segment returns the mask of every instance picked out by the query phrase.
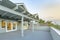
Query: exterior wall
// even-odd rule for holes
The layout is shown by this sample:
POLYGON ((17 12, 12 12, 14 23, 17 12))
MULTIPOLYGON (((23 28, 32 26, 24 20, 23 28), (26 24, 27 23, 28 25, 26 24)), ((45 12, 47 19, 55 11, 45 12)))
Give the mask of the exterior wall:
MULTIPOLYGON (((7 29, 7 23, 9 22, 11 22, 12 23, 12 27, 13 25, 14 22, 17 22, 17 26, 17 30, 15 30, 15 31, 19 30, 21 30, 21 23, 19 23, 19 25, 17 21, 10 20, 2 19, 0 19, 0 33, 8 32, 7 29), (5 28, 2 28, 1 21, 4 20, 6 23, 6 24, 5 28)), ((24 21, 24 29, 28 29, 28 22, 26 21, 24 21)), ((12 29, 11 31, 14 31, 13 28, 12 29)))
MULTIPOLYGON (((19 23, 19 25, 17 21, 10 20, 2 19, 0 19, 0 33, 8 32, 6 28, 7 28, 7 23, 10 22, 12 23, 12 27, 14 22, 17 22, 17 30, 14 31, 21 30, 21 23, 19 23), (6 23, 6 27, 4 28, 2 28, 1 21, 4 20, 6 23)), ((24 25, 24 29, 28 29, 28 22, 25 22, 23 23, 27 25, 24 25)), ((12 29, 11 31, 13 31, 12 29)))
POLYGON ((53 40, 60 40, 60 35, 56 33, 56 31, 50 28, 50 31, 53 38, 53 40))
POLYGON ((0 19, 0 33, 6 32, 6 28, 2 28, 1 25, 1 20, 3 19, 0 19))
MULTIPOLYGON (((23 30, 28 29, 28 22, 24 21, 23 27, 24 25, 23 29, 25 29, 23 30)), ((17 30, 21 30, 21 24, 20 22, 17 26, 17 30)))
POLYGON ((17 26, 17 30, 21 30, 21 24, 20 22, 17 26))
POLYGON ((7 31, 6 27, 7 29, 7 24, 4 29, 3 27, 2 29, 1 21, 4 20, 6 23, 6 25, 9 21, 10 22, 12 23, 17 22, 12 20, 0 19, 0 33, 8 32, 7 31))
POLYGON ((28 29, 28 22, 26 20, 24 23, 24 30, 28 29))

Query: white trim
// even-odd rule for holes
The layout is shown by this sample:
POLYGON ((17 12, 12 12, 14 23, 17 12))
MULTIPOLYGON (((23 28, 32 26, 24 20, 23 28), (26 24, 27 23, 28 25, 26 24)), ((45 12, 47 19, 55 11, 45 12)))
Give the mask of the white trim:
POLYGON ((17 6, 12 9, 14 10, 18 9, 18 5, 15 5, 17 6))
POLYGON ((20 12, 22 13, 26 13, 26 11, 22 11, 24 12, 20 12))
POLYGON ((53 29, 59 36, 60 34, 60 30, 56 29, 52 27, 50 28, 53 29))
POLYGON ((6 32, 16 31, 17 30, 17 26, 16 24, 16 29, 13 30, 13 25, 14 21, 10 23, 12 23, 12 25, 11 30, 7 30, 7 22, 6 25, 6 32))

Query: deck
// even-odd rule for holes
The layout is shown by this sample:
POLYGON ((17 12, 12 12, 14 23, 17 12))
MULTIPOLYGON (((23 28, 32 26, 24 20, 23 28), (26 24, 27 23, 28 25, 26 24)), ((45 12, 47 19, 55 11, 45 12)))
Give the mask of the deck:
POLYGON ((25 33, 24 37, 21 37, 21 35, 20 31, 17 31, 5 33, 0 33, 0 40, 52 40, 52 37, 49 31, 41 31, 43 30, 38 31, 34 31, 34 32, 27 30, 28 31, 24 31, 24 35, 25 33))

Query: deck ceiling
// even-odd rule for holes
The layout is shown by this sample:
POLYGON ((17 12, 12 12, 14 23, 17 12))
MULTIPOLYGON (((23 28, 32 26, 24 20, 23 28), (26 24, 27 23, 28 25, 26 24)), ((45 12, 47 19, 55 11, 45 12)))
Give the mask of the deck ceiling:
POLYGON ((2 0, 1 2, 0 0, 0 5, 3 5, 4 6, 12 9, 13 8, 17 5, 8 0, 2 0))
POLYGON ((2 17, 2 18, 6 18, 6 19, 20 20, 22 15, 25 17, 29 19, 34 19, 29 17, 28 17, 28 14, 30 14, 23 5, 20 6, 18 6, 18 8, 15 11, 11 9, 14 9, 16 7, 16 4, 13 3, 10 1, 9 0, 2 0, 2 1, 0 1, 0 17, 2 17), (18 14, 24 11, 27 11, 25 13, 22 14, 18 14), (8 8, 10 8, 9 10, 8 8), (2 10, 4 10, 3 12, 2 10), (3 9, 2 8, 3 7, 3 9), (7 7, 9 7, 7 8, 7 7), (11 17, 11 16, 13 16, 11 17), (22 7, 22 8, 21 7, 22 7), (6 10, 7 9, 7 10, 6 10), (17 11, 17 12, 16 11, 17 11), (27 15, 27 16, 26 15, 27 15))
POLYGON ((22 14, 26 15, 30 14, 28 11, 23 9, 19 6, 18 5, 18 9, 14 10, 19 12, 22 13, 23 11, 27 11, 26 12, 22 14))
POLYGON ((27 11, 24 13, 23 14, 28 16, 28 14, 31 14, 27 11))
MULTIPOLYGON (((17 20, 15 21, 21 20, 21 16, 16 15, 5 11, 0 10, 0 18, 12 20, 17 20)), ((24 21, 30 21, 30 19, 24 17, 24 21)))
POLYGON ((22 12, 25 11, 19 6, 17 7, 19 8, 14 11, 22 12))
MULTIPOLYGON (((8 0, 2 0, 1 2, 0 0, 0 5, 2 5, 9 8, 14 9, 12 8, 16 7, 16 4, 15 4, 8 0)), ((26 7, 25 9, 24 5, 18 5, 18 7, 15 11, 22 13, 24 11, 26 11, 26 12, 22 14, 27 15, 30 13, 28 12, 27 12, 26 7), (22 7, 22 8, 21 9, 21 7, 22 7)))
POLYGON ((8 19, 13 20, 21 20, 21 16, 16 15, 5 11, 0 10, 0 18, 8 19))

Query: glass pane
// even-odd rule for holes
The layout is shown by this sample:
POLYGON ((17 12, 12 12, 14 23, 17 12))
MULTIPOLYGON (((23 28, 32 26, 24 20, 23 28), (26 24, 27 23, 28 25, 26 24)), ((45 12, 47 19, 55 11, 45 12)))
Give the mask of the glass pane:
POLYGON ((2 20, 2 28, 5 28, 5 24, 6 24, 4 20, 2 20))
POLYGON ((7 28, 7 30, 11 30, 12 24, 10 23, 8 23, 7 28))
POLYGON ((13 23, 13 29, 16 29, 16 23, 13 23))

